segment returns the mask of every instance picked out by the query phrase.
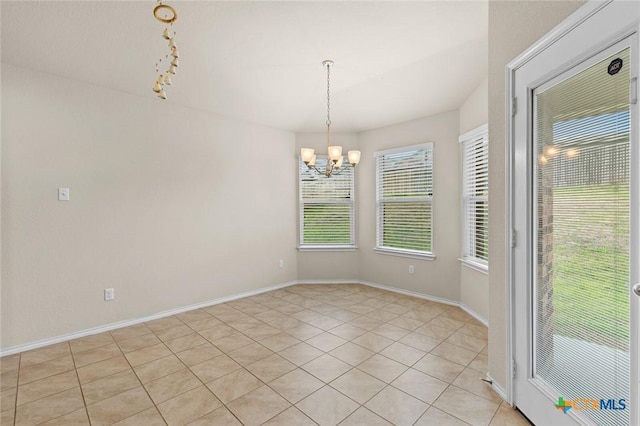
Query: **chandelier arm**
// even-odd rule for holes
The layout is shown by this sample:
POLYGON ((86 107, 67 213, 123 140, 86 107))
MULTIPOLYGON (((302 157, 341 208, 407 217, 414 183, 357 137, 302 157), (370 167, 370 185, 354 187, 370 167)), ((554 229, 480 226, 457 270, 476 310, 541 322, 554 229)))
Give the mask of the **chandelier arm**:
POLYGON ((337 171, 332 173, 333 176, 336 176, 341 174, 346 168, 347 167, 342 167, 338 169, 337 170, 337 171))
POLYGON ((323 171, 321 171, 314 165, 312 166, 308 166, 309 171, 310 170, 314 170, 318 175, 325 175, 327 174, 323 171))
MULTIPOLYGON (((344 171, 348 166, 345 166, 340 168, 334 167, 336 166, 332 163, 334 162, 329 161, 329 167, 328 174, 326 168, 322 171, 318 169, 315 165, 311 166, 307 165, 307 166, 309 170, 313 170, 319 175, 323 175, 328 177, 335 176, 342 174, 344 171)), ((354 168, 353 166, 350 167, 354 168)))

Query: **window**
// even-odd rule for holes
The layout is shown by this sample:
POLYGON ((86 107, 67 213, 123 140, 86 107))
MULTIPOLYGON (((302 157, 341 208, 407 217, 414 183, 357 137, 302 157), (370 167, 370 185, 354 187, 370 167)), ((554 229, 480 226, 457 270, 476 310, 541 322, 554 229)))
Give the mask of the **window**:
POLYGON ((470 266, 483 270, 488 270, 488 139, 488 125, 484 125, 460 137, 460 141, 462 145, 462 187, 463 247, 462 260, 470 266))
POLYGON ((433 190, 433 143, 425 144, 390 150, 375 153, 376 165, 377 238, 375 252, 420 257, 433 259, 432 246, 432 212, 433 190))
MULTIPOLYGON (((299 249, 318 250, 327 249, 331 250, 350 249, 355 249, 354 224, 354 177, 353 168, 344 160, 343 170, 340 174, 329 177, 317 174, 315 170, 310 170, 300 159, 299 164, 299 203, 300 225, 300 244, 299 249)), ((323 171, 327 163, 327 156, 317 157, 316 164, 317 169, 323 171)))

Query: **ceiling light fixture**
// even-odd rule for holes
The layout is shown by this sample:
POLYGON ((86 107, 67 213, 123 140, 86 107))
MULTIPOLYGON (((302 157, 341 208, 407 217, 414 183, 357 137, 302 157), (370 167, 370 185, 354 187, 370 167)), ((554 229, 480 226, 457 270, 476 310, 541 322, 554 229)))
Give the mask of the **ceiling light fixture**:
MULTIPOLYGON (((319 174, 329 177, 340 174, 344 170, 343 163, 344 158, 342 154, 342 146, 331 145, 331 141, 330 128, 331 124, 330 113, 330 67, 334 65, 333 60, 326 60, 321 63, 327 68, 327 119, 326 123, 327 127, 327 147, 328 157, 326 166, 324 170, 320 170, 315 166, 316 156, 314 149, 308 148, 301 148, 301 157, 303 161, 309 168, 314 170, 319 174)), ((356 150, 348 151, 348 160, 352 167, 356 167, 360 160, 361 152, 356 150)))
MULTIPOLYGON (((153 86, 153 90, 160 99, 167 99, 163 86, 172 84, 171 75, 175 75, 177 70, 179 53, 175 41, 174 37, 176 33, 171 31, 169 27, 165 27, 162 33, 162 37, 168 41, 170 52, 165 55, 165 59, 169 60, 169 56, 171 56, 169 67, 162 75, 159 70, 162 62, 162 57, 156 64, 156 72, 158 75, 153 86)), ((172 28, 173 24, 177 19, 178 16, 176 10, 171 6, 163 4, 160 0, 153 10, 153 14, 156 19, 163 24, 167 24, 172 28), (164 15, 160 15, 164 12, 164 15)))

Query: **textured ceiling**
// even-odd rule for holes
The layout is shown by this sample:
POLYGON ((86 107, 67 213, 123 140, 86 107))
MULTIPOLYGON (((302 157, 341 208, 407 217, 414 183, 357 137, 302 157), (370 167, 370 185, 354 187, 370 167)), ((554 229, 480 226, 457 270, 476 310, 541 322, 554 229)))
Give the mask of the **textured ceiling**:
MULTIPOLYGON (((170 102, 293 131, 318 131, 324 128, 326 109, 326 72, 321 63, 323 59, 333 59, 331 105, 334 128, 339 131, 359 131, 383 126, 457 108, 487 74, 487 5, 486 1, 388 2, 206 2, 167 1, 178 10, 179 18, 174 27, 180 52, 180 68, 167 92, 170 102)), ((1 1, 1 34, 2 62, 153 98, 152 87, 157 59, 166 53, 166 43, 160 36, 163 26, 152 17, 154 1, 67 2, 1 1)))

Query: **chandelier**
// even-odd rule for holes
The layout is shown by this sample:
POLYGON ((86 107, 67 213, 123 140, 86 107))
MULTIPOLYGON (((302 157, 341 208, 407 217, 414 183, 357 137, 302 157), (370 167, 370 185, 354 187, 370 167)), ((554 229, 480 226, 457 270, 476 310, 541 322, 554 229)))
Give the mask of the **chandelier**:
MULTIPOLYGON (((326 60, 321 63, 327 68, 327 118, 326 122, 327 128, 327 144, 328 158, 326 166, 323 171, 315 167, 316 157, 314 149, 308 148, 301 148, 301 157, 303 162, 310 168, 320 175, 324 175, 328 177, 340 174, 344 170, 343 163, 344 158, 342 154, 342 146, 331 145, 330 127, 332 123, 330 117, 330 68, 335 63, 331 60, 326 60)), ((348 151, 348 160, 352 167, 356 167, 360 160, 361 152, 356 150, 348 151)))
MULTIPOLYGON (((175 75, 179 64, 178 59, 179 53, 174 39, 175 31, 171 32, 169 27, 165 27, 162 33, 162 37, 168 41, 169 53, 165 55, 165 59, 169 60, 169 56, 171 56, 170 62, 167 69, 164 73, 160 73, 162 58, 156 63, 156 73, 158 75, 154 83, 153 90, 159 98, 166 99, 167 97, 163 85, 172 85, 171 75, 175 75)), ((164 4, 159 0, 153 11, 154 17, 160 22, 168 25, 172 28, 173 24, 177 19, 177 13, 175 9, 169 5, 164 4), (161 16, 162 12, 165 14, 161 16)))

